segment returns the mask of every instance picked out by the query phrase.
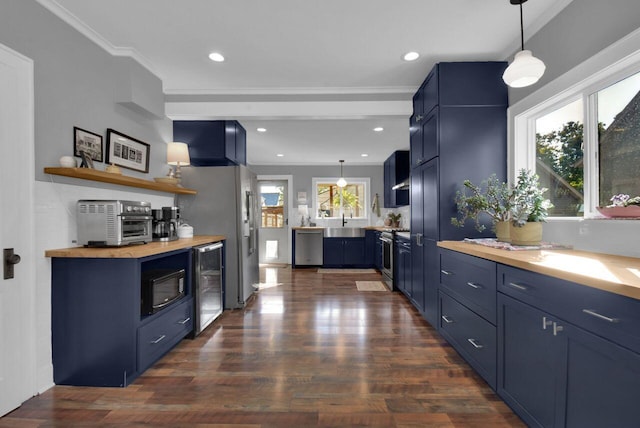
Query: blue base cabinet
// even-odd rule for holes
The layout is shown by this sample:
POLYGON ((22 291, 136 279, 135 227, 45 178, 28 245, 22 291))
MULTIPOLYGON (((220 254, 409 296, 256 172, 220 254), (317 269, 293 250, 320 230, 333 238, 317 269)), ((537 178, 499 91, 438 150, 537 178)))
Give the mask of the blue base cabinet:
POLYGON ((636 427, 640 418, 640 409, 636 398, 640 393, 640 349, 638 345, 640 334, 640 301, 562 280, 498 264, 498 394, 532 427, 636 427))
POLYGON ((61 385, 125 387, 193 330, 193 304, 191 288, 191 248, 142 258, 52 258, 52 353, 54 382, 61 385), (144 271, 158 268, 173 269, 185 269, 185 295, 180 301, 152 315, 141 315, 141 276, 144 271))
POLYGON ((323 238, 323 267, 344 268, 348 267, 353 268, 364 268, 370 266, 367 261, 366 238, 323 238))

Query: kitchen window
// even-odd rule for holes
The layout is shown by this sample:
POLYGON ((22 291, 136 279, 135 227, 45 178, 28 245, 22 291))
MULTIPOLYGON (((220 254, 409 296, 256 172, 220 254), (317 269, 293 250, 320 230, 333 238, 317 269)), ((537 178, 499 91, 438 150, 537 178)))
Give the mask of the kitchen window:
MULTIPOLYGON (((608 205, 612 196, 621 193, 633 196, 640 195, 640 51, 637 51, 632 64, 626 57, 617 65, 604 67, 581 82, 518 114, 519 106, 513 106, 514 125, 513 134, 514 139, 511 176, 523 168, 534 170, 539 175, 542 186, 549 189, 546 195, 555 206, 550 211, 550 217, 589 217, 597 214, 595 207, 608 205)), ((553 82, 547 86, 552 87, 557 82, 553 82)))
POLYGON ((368 219, 368 210, 365 208, 368 206, 369 178, 347 178, 348 184, 342 188, 338 187, 336 183, 339 178, 335 178, 313 178, 314 198, 313 204, 316 219, 329 219, 340 218, 344 215, 347 218, 360 219, 368 219))

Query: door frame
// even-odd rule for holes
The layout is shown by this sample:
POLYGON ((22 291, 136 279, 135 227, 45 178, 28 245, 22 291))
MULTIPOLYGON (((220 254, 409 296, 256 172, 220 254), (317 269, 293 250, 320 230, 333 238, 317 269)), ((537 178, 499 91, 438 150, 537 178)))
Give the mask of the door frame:
MULTIPOLYGON (((17 80, 19 91, 17 95, 19 99, 17 110, 20 135, 24 137, 26 165, 18 165, 22 177, 26 179, 27 194, 23 195, 27 209, 25 222, 28 226, 23 239, 20 244, 22 248, 20 252, 21 260, 20 274, 22 278, 21 285, 24 289, 19 303, 23 316, 12 326, 19 329, 23 335, 20 345, 23 350, 23 366, 14 369, 24 371, 20 384, 16 385, 19 389, 18 393, 21 403, 38 394, 37 381, 37 326, 36 296, 37 290, 36 283, 35 220, 34 189, 35 183, 35 107, 34 64, 33 60, 10 48, 0 43, 0 53, 5 57, 9 58, 14 65, 14 69, 19 71, 17 80)), ((10 187, 12 183, 4 182, 2 187, 10 187)), ((2 243, 8 245, 15 245, 15 243, 2 243)))
MULTIPOLYGON (((291 214, 293 195, 292 185, 293 179, 293 175, 257 175, 257 181, 287 181, 287 202, 288 212, 286 213, 287 219, 291 218, 291 214)), ((291 223, 292 222, 288 221, 286 226, 287 232, 287 255, 286 259, 288 264, 290 265, 292 261, 291 254, 291 247, 292 243, 291 232, 291 223)))

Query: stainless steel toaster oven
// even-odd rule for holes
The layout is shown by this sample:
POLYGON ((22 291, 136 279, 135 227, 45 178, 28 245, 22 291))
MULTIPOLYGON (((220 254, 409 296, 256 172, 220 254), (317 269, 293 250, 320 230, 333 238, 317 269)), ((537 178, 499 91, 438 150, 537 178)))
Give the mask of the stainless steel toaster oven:
POLYGON ((78 200, 77 206, 78 245, 93 247, 120 246, 144 243, 152 241, 152 227, 151 204, 147 202, 116 200, 78 200))

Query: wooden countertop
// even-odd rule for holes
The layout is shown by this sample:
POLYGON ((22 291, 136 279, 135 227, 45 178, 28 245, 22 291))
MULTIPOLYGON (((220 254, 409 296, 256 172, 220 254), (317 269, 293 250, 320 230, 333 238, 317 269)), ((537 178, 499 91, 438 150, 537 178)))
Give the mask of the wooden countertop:
POLYGON ((145 244, 120 247, 93 248, 77 247, 49 250, 45 252, 45 257, 80 258, 140 258, 148 256, 191 247, 214 242, 222 241, 227 238, 222 235, 204 235, 191 238, 182 238, 177 240, 165 242, 152 242, 145 244))
POLYGON ((574 250, 533 250, 511 251, 492 248, 476 244, 458 241, 440 241, 438 246, 503 264, 547 275, 618 294, 640 300, 640 258, 629 257, 574 250))

